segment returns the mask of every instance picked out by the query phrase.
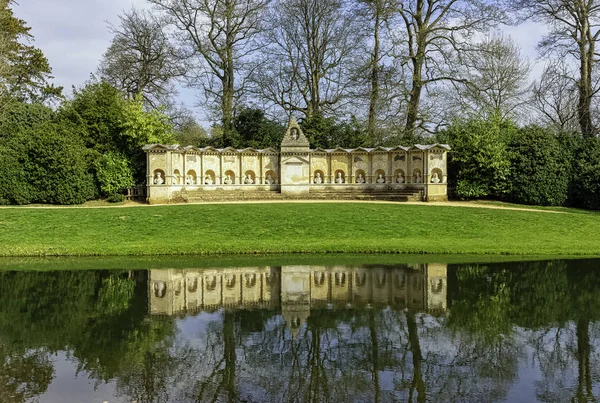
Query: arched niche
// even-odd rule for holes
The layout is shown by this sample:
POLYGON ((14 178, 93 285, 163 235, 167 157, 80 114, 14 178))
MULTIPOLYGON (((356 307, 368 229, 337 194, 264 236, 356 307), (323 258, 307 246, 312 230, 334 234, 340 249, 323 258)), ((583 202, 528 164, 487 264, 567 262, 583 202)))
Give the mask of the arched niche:
POLYGON ((173 184, 181 184, 181 174, 179 170, 177 169, 176 168, 173 172, 173 184))
POLYGON ((278 179, 276 173, 272 170, 268 170, 267 172, 266 170, 265 176, 264 183, 268 185, 275 184, 276 184, 278 179))
POLYGON ((203 182, 205 185, 211 185, 215 184, 215 180, 216 176, 213 170, 207 170, 205 173, 204 177, 203 182))
POLYGON ((344 171, 344 170, 339 169, 334 172, 334 183, 338 184, 342 184, 346 183, 346 175, 344 171))
POLYGON ((235 288, 237 281, 236 275, 226 275, 224 276, 224 280, 225 286, 229 289, 235 288))
POLYGON ((434 168, 431 172, 430 183, 435 184, 439 184, 443 183, 443 173, 441 169, 439 168, 434 168))
POLYGON ((422 178, 422 174, 420 169, 415 169, 413 172, 413 183, 421 183, 423 182, 422 178))
POLYGON ((406 278, 404 273, 403 272, 401 273, 396 273, 394 277, 394 285, 396 289, 401 290, 405 289, 406 285, 406 278))
POLYGON ((257 281, 257 277, 255 273, 247 273, 244 275, 245 281, 245 287, 248 288, 252 288, 256 285, 257 281))
POLYGON ((174 284, 174 295, 177 296, 181 294, 182 288, 182 284, 181 280, 176 280, 174 284))
POLYGON ((432 293, 434 294, 438 294, 442 292, 444 288, 444 280, 440 278, 434 278, 430 279, 430 288, 432 293))
POLYGON ((313 277, 314 285, 318 287, 323 286, 325 283, 326 276, 324 272, 320 271, 316 271, 313 273, 313 277))
POLYGON ((185 184, 188 185, 193 185, 197 183, 197 175, 195 171, 196 170, 188 170, 187 174, 186 175, 186 179, 185 184))
POLYGON ((244 174, 243 183, 248 185, 255 184, 256 182, 256 177, 255 172, 251 170, 247 170, 244 174))
POLYGON ((190 278, 192 279, 187 279, 187 287, 188 291, 192 293, 197 291, 198 285, 198 279, 196 278, 190 278))
POLYGON ((206 276, 204 277, 205 289, 208 291, 214 291, 217 285, 217 277, 214 275, 210 276, 206 276))
POLYGON ((228 170, 225 172, 225 176, 223 180, 223 184, 228 185, 235 184, 235 174, 232 170, 228 170))
POLYGON ((336 272, 334 276, 334 282, 336 286, 340 287, 344 287, 346 284, 346 277, 347 279, 346 273, 342 272, 336 272))
POLYGON ((406 183, 406 176, 405 172, 401 169, 397 169, 394 173, 394 175, 393 182, 397 184, 402 184, 406 183))
POLYGON ((165 184, 166 177, 165 176, 165 172, 161 169, 155 169, 153 173, 153 178, 152 180, 154 185, 161 185, 165 184))
POLYGON ((355 183, 358 184, 365 184, 366 182, 366 174, 362 169, 358 169, 355 173, 355 183))
POLYGON ((321 170, 314 170, 312 178, 313 184, 317 184, 317 185, 325 183, 324 182, 324 172, 321 170))
POLYGON ((385 184, 387 180, 386 179, 386 174, 384 170, 380 169, 376 171, 375 174, 373 181, 377 184, 385 184))
POLYGON ((357 272, 355 273, 354 274, 354 285, 358 287, 362 287, 365 286, 367 279, 366 273, 362 272, 357 272))
POLYGON ((158 281, 153 283, 153 289, 155 297, 160 298, 164 298, 166 294, 167 290, 167 284, 163 281, 158 281))

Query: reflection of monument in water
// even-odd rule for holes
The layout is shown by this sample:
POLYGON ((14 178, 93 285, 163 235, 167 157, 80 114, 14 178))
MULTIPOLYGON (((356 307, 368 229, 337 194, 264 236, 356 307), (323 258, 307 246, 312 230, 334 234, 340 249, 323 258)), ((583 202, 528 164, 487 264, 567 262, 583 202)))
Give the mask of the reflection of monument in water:
POLYGON ((311 309, 332 308, 336 309, 378 307, 390 307, 396 310, 408 309, 436 313, 445 312, 446 306, 447 267, 443 264, 416 265, 387 267, 303 266, 273 266, 254 268, 198 269, 185 269, 149 270, 149 310, 151 314, 174 315, 221 309, 280 309, 287 323, 294 331, 310 316, 311 309))

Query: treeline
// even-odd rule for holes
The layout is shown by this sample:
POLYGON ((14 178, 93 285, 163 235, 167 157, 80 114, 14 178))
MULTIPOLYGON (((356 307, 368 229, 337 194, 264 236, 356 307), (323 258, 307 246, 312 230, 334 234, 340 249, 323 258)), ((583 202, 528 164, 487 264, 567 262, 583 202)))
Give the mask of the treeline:
POLYGON ((146 112, 140 100, 126 100, 117 89, 103 82, 97 82, 75 92, 72 100, 64 101, 57 111, 40 104, 14 101, 6 102, 0 114, 0 204, 24 204, 35 203, 76 204, 106 196, 112 201, 124 200, 123 190, 145 180, 145 156, 141 148, 144 144, 158 142, 173 142, 173 135, 166 117, 158 112, 146 112))
POLYGON ((100 197, 121 200, 124 188, 145 182, 142 144, 156 142, 174 142, 187 145, 226 147, 277 147, 290 116, 298 118, 312 146, 327 148, 445 142, 453 147, 449 175, 451 195, 461 198, 485 197, 531 204, 564 205, 598 208, 597 152, 599 83, 594 50, 598 38, 591 30, 600 15, 600 1, 509 0, 502 2, 463 0, 400 1, 387 0, 147 0, 148 8, 124 11, 118 24, 109 27, 114 36, 94 76, 66 100, 60 88, 52 85, 51 67, 41 51, 31 45, 32 37, 26 24, 12 13, 13 0, 0 1, 0 204, 52 203, 71 204, 100 197), (536 82, 529 82, 530 65, 521 55, 517 43, 497 31, 497 23, 520 22, 532 17, 550 27, 540 46, 548 64, 536 82), (211 128, 207 131, 187 109, 178 104, 178 88, 184 86, 196 90, 211 128))
POLYGON ((536 125, 519 127, 513 123, 495 119, 458 121, 436 135, 434 140, 450 144, 454 150, 449 154, 448 171, 448 188, 450 198, 468 199, 485 198, 524 204, 548 206, 564 206, 600 210, 600 140, 596 137, 584 137, 577 133, 569 132, 559 132, 536 125))

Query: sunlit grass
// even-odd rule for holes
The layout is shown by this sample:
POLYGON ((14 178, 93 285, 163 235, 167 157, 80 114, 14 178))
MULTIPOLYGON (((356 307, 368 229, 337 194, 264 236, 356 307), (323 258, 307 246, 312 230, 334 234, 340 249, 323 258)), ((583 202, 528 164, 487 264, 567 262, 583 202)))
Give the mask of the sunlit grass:
POLYGON ((600 214, 553 214, 541 212, 403 204, 333 203, 262 204, 185 205, 118 208, 51 209, 28 209, 16 208, 0 209, 0 256, 111 255, 248 254, 259 253, 373 253, 484 254, 557 255, 600 255, 600 214))

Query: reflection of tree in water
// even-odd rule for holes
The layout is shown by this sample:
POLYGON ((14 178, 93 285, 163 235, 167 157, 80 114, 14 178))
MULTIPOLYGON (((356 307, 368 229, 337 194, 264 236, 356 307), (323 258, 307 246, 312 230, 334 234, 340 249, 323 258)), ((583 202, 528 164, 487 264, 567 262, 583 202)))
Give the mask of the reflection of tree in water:
POLYGON ((215 313, 201 313, 185 320, 200 324, 193 334, 184 334, 175 317, 147 315, 147 275, 143 272, 120 272, 0 273, 0 396, 13 396, 9 402, 26 401, 44 393, 52 379, 53 369, 49 354, 65 350, 80 370, 98 382, 115 381, 118 395, 127 401, 150 402, 185 401, 270 401, 274 402, 369 401, 473 401, 504 400, 526 359, 530 367, 539 365, 542 377, 535 385, 539 401, 590 401, 596 397, 600 375, 600 274, 596 267, 562 262, 536 262, 524 264, 464 265, 449 268, 448 312, 439 316, 413 310, 399 311, 382 305, 336 309, 312 307, 294 336, 278 310, 222 310, 215 313))
POLYGON ((24 402, 35 398, 46 391, 53 377, 54 369, 49 357, 48 352, 42 350, 16 351, 9 352, 0 345, 0 396, 3 402, 8 403, 24 402))
MULTIPOLYGON (((35 385, 24 387, 33 398, 33 390, 38 395, 44 393, 51 380, 54 369, 48 356, 64 350, 78 368, 78 372, 84 371, 99 383, 121 375, 121 369, 146 354, 147 346, 158 340, 164 340, 173 329, 172 319, 168 319, 168 327, 158 327, 144 320, 147 315, 147 304, 145 272, 61 271, 57 272, 0 272, 0 365, 4 369, 0 378, 0 392, 16 384, 35 385), (11 380, 5 377, 22 376, 11 380)), ((12 394, 0 394, 3 399, 12 394)))

